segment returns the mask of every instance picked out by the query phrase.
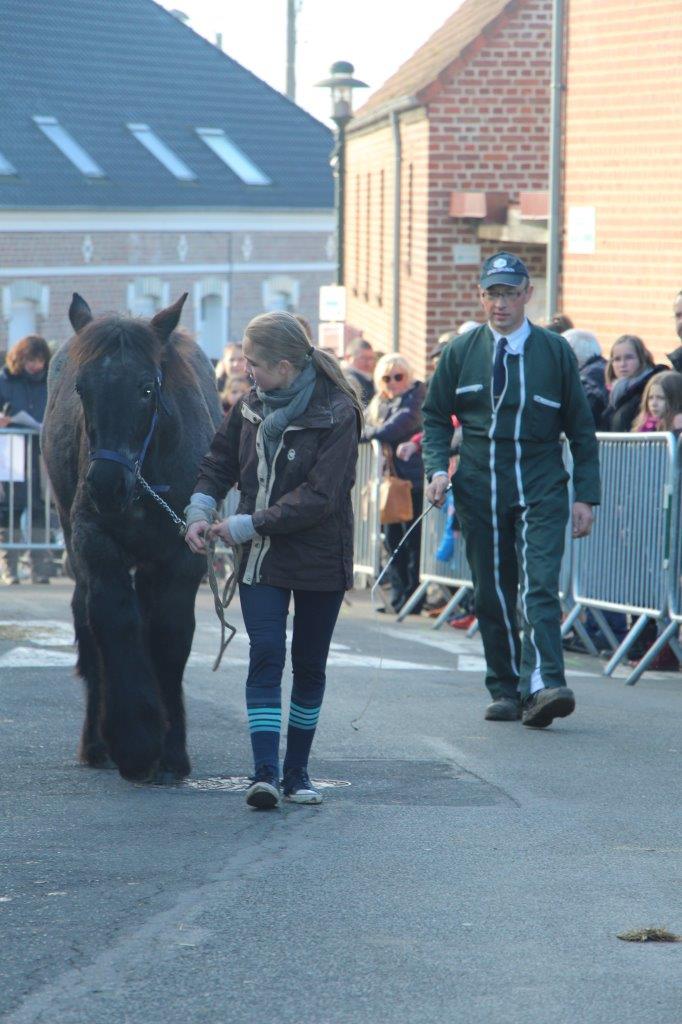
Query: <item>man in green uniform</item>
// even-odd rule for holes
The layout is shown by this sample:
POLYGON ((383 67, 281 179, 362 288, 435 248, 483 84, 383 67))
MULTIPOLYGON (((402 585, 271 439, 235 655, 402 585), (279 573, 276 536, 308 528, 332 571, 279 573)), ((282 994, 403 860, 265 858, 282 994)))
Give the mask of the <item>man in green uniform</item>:
POLYGON ((566 340, 527 321, 524 309, 533 292, 525 264, 511 253, 499 252, 484 262, 480 279, 480 299, 488 321, 445 345, 425 399, 423 455, 428 479, 427 498, 441 506, 449 484, 447 472, 452 431, 451 416, 456 413, 464 429, 459 465, 453 480, 453 490, 475 588, 475 604, 487 662, 486 684, 493 698, 484 715, 490 721, 522 720, 526 726, 543 727, 575 710, 575 695, 566 687, 560 631, 559 575, 569 510, 566 472, 559 438, 563 431, 569 439, 573 461, 574 504, 572 511, 572 532, 576 539, 590 533, 594 506, 600 499, 598 452, 593 420, 580 383, 576 360, 566 340), (518 639, 517 606, 519 595, 523 612, 523 643, 518 639))

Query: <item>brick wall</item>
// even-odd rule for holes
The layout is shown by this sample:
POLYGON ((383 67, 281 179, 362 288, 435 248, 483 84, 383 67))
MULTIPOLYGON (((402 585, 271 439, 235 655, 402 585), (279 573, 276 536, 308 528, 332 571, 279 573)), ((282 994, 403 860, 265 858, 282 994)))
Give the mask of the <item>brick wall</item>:
MULTIPOLYGON (((478 221, 451 218, 448 211, 452 190, 507 192, 510 202, 518 202, 518 192, 548 189, 551 34, 551 0, 524 0, 480 37, 467 59, 455 67, 444 89, 441 82, 425 98, 425 108, 401 116, 402 158, 402 212, 400 286, 400 348, 422 375, 426 368, 426 353, 441 333, 479 315, 477 293, 478 265, 454 268, 453 245, 461 243, 478 244, 478 221)), ((346 218, 346 282, 349 287, 348 320, 376 346, 385 350, 391 347, 391 299, 393 171, 393 143, 391 130, 385 121, 349 136, 346 218), (383 245, 375 232, 382 215, 376 204, 374 185, 370 184, 373 247, 362 244, 366 229, 366 187, 383 173, 386 180, 383 245), (385 297, 380 305, 376 300, 375 279, 382 265, 385 297), (369 277, 370 287, 362 286, 369 277)), ((532 275, 545 279, 545 247, 525 244, 485 242, 480 245, 482 260, 499 248, 511 249, 527 261, 532 275)))
MULTIPOLYGON (((152 276, 167 282, 170 302, 183 291, 191 292, 183 313, 183 325, 194 330, 193 290, 195 283, 214 276, 229 285, 229 331, 232 338, 239 338, 250 318, 263 311, 263 283, 283 275, 298 283, 299 297, 297 311, 317 324, 319 286, 333 282, 334 272, 323 267, 330 262, 329 235, 320 231, 300 232, 179 232, 146 231, 134 232, 94 231, 88 234, 65 231, 45 232, 9 231, 0 233, 1 288, 11 288, 15 283, 29 280, 49 287, 48 315, 37 314, 37 329, 50 339, 60 342, 70 335, 67 313, 73 291, 82 293, 95 312, 127 310, 129 284, 139 277, 152 276), (225 266, 235 263, 247 269, 249 264, 277 264, 277 270, 224 270, 225 266), (320 264, 320 269, 288 270, 286 265, 298 263, 320 264), (208 265, 198 273, 192 266, 197 264, 208 265), (86 236, 92 248, 84 254, 86 236), (74 267, 73 275, 62 272, 67 267, 74 267), (35 274, 31 268, 41 268, 47 272, 35 274), (61 269, 61 274, 49 273, 50 268, 61 269)), ((0 351, 7 349, 8 321, 0 316, 0 351)))
POLYGON ((595 252, 575 253, 575 239, 564 238, 562 306, 579 326, 595 331, 605 351, 619 334, 638 333, 659 357, 677 345, 671 311, 675 294, 682 288, 682 210, 679 197, 682 168, 682 133, 680 129, 680 98, 682 74, 676 35, 681 10, 679 0, 599 0, 571 0, 569 7, 565 149, 565 215, 573 207, 593 207, 595 212, 595 252))

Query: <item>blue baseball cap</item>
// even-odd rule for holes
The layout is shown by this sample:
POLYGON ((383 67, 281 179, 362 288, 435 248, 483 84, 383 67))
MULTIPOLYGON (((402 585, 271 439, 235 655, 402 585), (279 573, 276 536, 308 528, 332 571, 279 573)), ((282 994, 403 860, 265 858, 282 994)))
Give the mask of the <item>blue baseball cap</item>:
POLYGON ((520 258, 510 253, 502 251, 495 254, 488 258, 483 264, 480 277, 480 284, 483 289, 496 285, 507 285, 513 287, 525 284, 530 280, 527 268, 520 258))

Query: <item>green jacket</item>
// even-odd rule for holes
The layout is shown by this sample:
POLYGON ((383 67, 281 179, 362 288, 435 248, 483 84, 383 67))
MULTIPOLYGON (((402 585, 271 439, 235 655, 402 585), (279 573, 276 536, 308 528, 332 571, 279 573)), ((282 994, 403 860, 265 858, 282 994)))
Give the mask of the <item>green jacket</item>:
POLYGON ((599 462, 594 423, 579 377, 577 362, 568 343, 558 335, 534 325, 524 347, 523 357, 507 356, 508 384, 495 413, 492 398, 493 335, 486 324, 446 343, 429 387, 423 410, 425 432, 423 446, 425 470, 429 480, 435 471, 448 470, 453 414, 459 419, 463 429, 462 459, 487 472, 491 442, 496 446, 495 465, 512 467, 516 461, 520 462, 529 500, 535 500, 550 488, 566 480, 559 441, 562 431, 569 440, 573 462, 574 500, 597 505, 600 499, 599 462))

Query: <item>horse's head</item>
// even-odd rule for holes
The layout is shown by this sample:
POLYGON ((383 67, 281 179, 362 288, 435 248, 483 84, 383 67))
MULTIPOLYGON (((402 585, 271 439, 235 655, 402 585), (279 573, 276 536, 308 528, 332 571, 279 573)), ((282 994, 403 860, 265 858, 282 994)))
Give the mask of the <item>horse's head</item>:
POLYGON ((68 316, 77 335, 70 352, 76 367, 75 388, 81 399, 90 454, 90 462, 86 478, 87 491, 99 513, 113 515, 124 512, 132 501, 138 469, 153 436, 163 400, 161 396, 163 351, 178 324, 187 292, 177 302, 156 314, 150 321, 112 316, 94 320, 88 304, 78 294, 74 294, 68 316))

